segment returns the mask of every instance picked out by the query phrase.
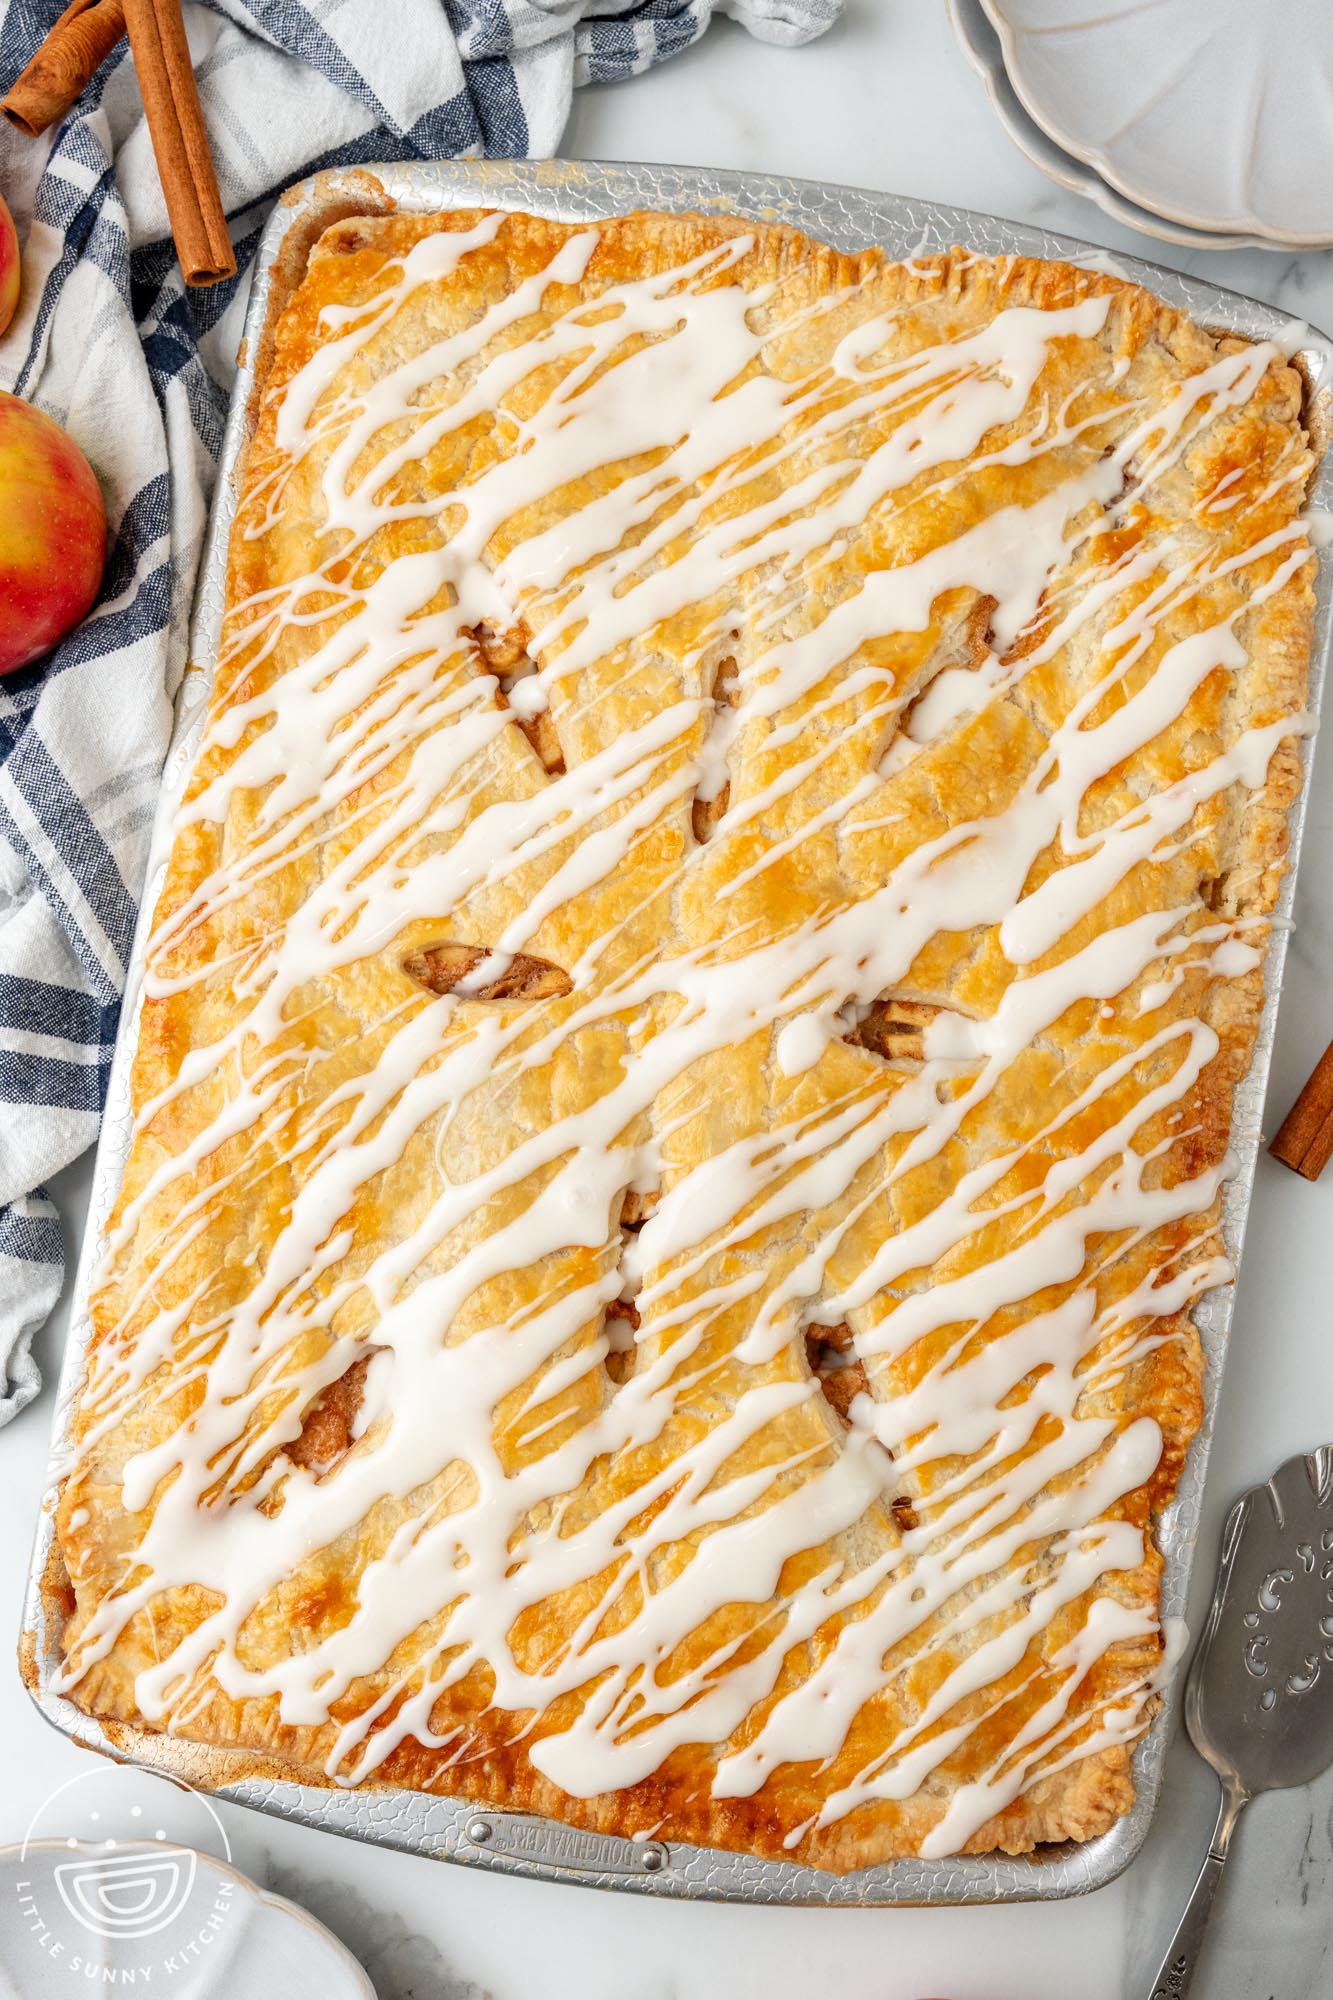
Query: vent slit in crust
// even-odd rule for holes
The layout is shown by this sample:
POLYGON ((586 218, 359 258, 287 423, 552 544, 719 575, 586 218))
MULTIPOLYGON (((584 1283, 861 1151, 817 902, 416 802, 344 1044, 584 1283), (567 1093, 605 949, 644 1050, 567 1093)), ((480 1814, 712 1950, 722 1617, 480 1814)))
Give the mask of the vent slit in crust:
MULTIPOLYGON (((869 1381, 864 1364, 855 1353, 853 1331, 846 1321, 832 1323, 811 1322, 805 1326, 804 1335, 806 1360, 840 1426, 848 1430, 851 1424, 850 1407, 858 1395, 869 1392, 869 1381)), ((920 1525, 913 1502, 905 1495, 899 1494, 890 1500, 890 1510, 900 1530, 906 1532, 920 1525)))
POLYGON ((349 1452, 358 1434, 367 1374, 376 1355, 385 1350, 372 1346, 351 1363, 344 1373, 319 1392, 303 1412, 300 1434, 284 1447, 285 1457, 320 1481, 333 1472, 349 1452))
POLYGON ((878 764, 887 777, 910 763, 922 747, 948 732, 951 726, 980 706, 999 671, 991 620, 998 603, 992 595, 972 594, 964 607, 945 614, 942 635, 912 693, 896 715, 890 737, 878 764))
POLYGON ((541 958, 529 954, 493 952, 483 946, 443 942, 409 955, 402 962, 404 971, 423 988, 438 996, 454 993, 461 999, 476 1001, 524 1002, 564 996, 573 991, 572 982, 564 971, 541 958))
POLYGON ((635 1336, 641 1323, 637 1303, 641 1280, 625 1266, 625 1250, 657 1206, 660 1199, 660 1188, 626 1190, 621 1202, 619 1221, 621 1236, 621 1264, 624 1280, 619 1296, 606 1307, 604 1330, 608 1344, 604 1368, 614 1384, 621 1385, 633 1372, 635 1356, 635 1336))
POLYGON ((508 710, 549 775, 562 775, 566 768, 563 750, 544 695, 536 679, 539 669, 527 651, 527 636, 521 625, 503 634, 484 622, 468 630, 487 669, 498 681, 497 700, 508 710))
POLYGON ((826 1400, 842 1425, 848 1426, 850 1405, 857 1395, 868 1391, 869 1384, 864 1365, 854 1352, 852 1330, 846 1321, 831 1324, 809 1323, 804 1334, 806 1358, 826 1400))
POLYGON ((925 1056, 924 1040, 928 1027, 943 1011, 939 1006, 893 994, 882 994, 869 1004, 856 1025, 843 1038, 849 1045, 864 1049, 888 1062, 919 1064, 925 1056))
MULTIPOLYGON (((726 759, 741 698, 736 658, 729 653, 717 660, 711 676, 711 709, 705 708, 706 735, 699 782, 692 805, 691 823, 695 841, 702 843, 709 839, 728 808, 730 793, 726 759)), ((741 635, 734 629, 728 637, 733 644, 741 635)))

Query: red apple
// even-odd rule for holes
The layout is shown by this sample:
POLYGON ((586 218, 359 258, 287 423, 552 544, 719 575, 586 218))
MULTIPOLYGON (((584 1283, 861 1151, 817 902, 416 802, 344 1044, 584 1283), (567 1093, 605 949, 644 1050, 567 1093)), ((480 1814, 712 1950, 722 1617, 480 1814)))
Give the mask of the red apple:
POLYGON ((13 396, 0 391, 0 675, 22 666, 48 651, 87 614, 97 594, 105 563, 106 520, 103 500, 90 465, 70 436, 46 414, 13 396))
POLYGON ((0 336, 4 333, 16 310, 20 291, 20 258, 17 237, 11 214, 4 200, 0 197, 0 336))

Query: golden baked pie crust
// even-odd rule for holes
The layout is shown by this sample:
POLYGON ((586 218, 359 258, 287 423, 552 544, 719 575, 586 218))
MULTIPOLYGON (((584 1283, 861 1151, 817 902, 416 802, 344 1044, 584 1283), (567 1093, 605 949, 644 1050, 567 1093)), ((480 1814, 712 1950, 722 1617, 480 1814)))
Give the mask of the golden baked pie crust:
MULTIPOLYGON (((388 1655, 365 1659, 332 1701, 332 1721, 281 1718, 275 1692, 240 1692, 206 1653, 160 1709, 142 1708, 140 1679, 219 1610, 216 1591, 168 1582, 121 1625, 115 1596, 144 1578, 135 1553, 200 1412, 243 1411, 211 1465, 201 1534, 226 1537, 258 1482, 275 1519, 287 1479, 333 1490, 375 1431, 353 1438, 378 1312, 363 1279, 447 1190, 488 1174, 553 1118, 599 1104, 682 1004, 671 992, 587 1020, 578 1011, 655 951, 743 961, 756 938, 815 928, 839 899, 854 906, 959 823, 1002 815, 1076 703, 1133 643, 1105 635, 1156 609, 1143 659, 1086 709, 1089 731, 1144 689, 1166 653, 1229 619, 1238 652, 1203 676, 1139 751, 1096 776, 1079 804, 1078 834, 1124 826, 1245 734, 1279 726, 1263 786, 1238 781, 1205 798, 1043 953, 1014 964, 994 922, 930 934, 893 986, 894 1009, 841 1023, 808 1067, 784 1069, 771 1021, 706 1052, 668 1081, 628 1140, 653 1141, 663 1191, 744 1140, 825 1116, 831 1104, 885 1108, 921 1075, 937 1010, 992 1022, 1015 984, 1151 911, 1177 911, 1177 934, 1221 931, 1261 949, 1284 858, 1310 642, 1311 566, 1291 538, 1309 467, 1298 380, 1267 356, 1242 395, 1194 411, 1185 449, 1117 513, 1124 494, 1090 498, 993 694, 894 761, 913 703, 944 667, 974 669, 986 651, 988 576, 940 589, 923 630, 873 631, 772 714, 729 737, 730 793, 700 821, 685 767, 695 768, 721 705, 718 660, 771 645, 774 594, 793 650, 877 573, 929 556, 1002 508, 1040 506, 1063 480, 1094 476, 1144 414, 1246 348, 1205 332, 1148 295, 1100 272, 963 253, 898 265, 876 251, 846 256, 790 230, 719 217, 634 215, 596 225, 594 247, 572 282, 543 283, 552 260, 583 230, 519 214, 352 218, 321 238, 276 330, 227 569, 228 623, 208 734, 170 855, 131 1085, 137 1126, 97 1299, 58 1523, 74 1602, 64 1636, 72 1699, 109 1723, 154 1727, 312 1782, 346 1781, 430 1642, 446 1672, 445 1611, 388 1655), (789 451, 779 474, 756 458, 640 573, 627 562, 611 596, 685 559, 719 522, 762 519, 767 534, 833 505, 857 466, 873 459, 920 400, 887 401, 846 430, 827 420, 857 392, 856 371, 1037 311, 1105 300, 1101 327, 1052 339, 1022 412, 876 502, 793 567, 763 560, 560 676, 565 646, 578 649, 577 619, 538 657, 551 677, 549 723, 488 736, 449 797, 460 821, 421 816, 395 883, 459 840, 488 806, 535 798, 683 700, 694 705, 637 788, 616 799, 600 826, 664 787, 615 867, 554 898, 525 943, 517 992, 441 1003, 430 991, 520 918, 576 839, 469 892, 453 909, 412 910, 372 951, 292 983, 280 1025, 193 1081, 190 1056, 221 1041, 252 1006, 274 941, 405 791, 411 747, 455 722, 429 705, 463 671, 455 657, 401 723, 398 750, 332 782, 313 832, 271 864, 264 787, 231 786, 228 773, 277 715, 274 691, 335 633, 345 604, 458 531, 458 497, 506 462, 517 464, 563 373, 540 334, 616 289, 692 267, 698 292, 742 288, 767 333, 745 375, 796 385, 840 353, 850 383, 784 417, 789 451), (224 1387, 216 1357, 360 1089, 433 1006, 435 1073, 484 1011, 534 1047, 543 1032, 577 1023, 550 1057, 419 1117, 385 1165, 352 1189, 315 1265, 289 1279, 326 1303, 338 1285, 337 1346, 313 1324, 224 1387), (340 572, 319 483, 348 425, 317 414, 348 407, 431 343, 450 343, 455 373, 429 374, 349 468, 352 480, 396 449, 381 517, 340 572), (366 324, 415 248, 453 232, 479 236, 455 269, 408 291, 383 325, 348 350, 297 452, 278 441, 286 389, 330 343, 366 324), (465 335, 528 284, 531 307, 490 348, 527 356, 503 398, 420 453, 408 441, 481 366, 465 335), (306 621, 275 632, 262 610, 323 562, 329 591, 306 621), (1213 573, 1173 589, 1159 540, 1213 573), (1064 611, 1100 590, 1104 608, 1059 641, 1064 611), (153 1465, 138 1513, 125 1503, 125 1466, 153 1465), (201 884, 241 881, 237 895, 195 907, 201 884), (243 1079, 258 1108, 228 1124, 243 1079)), ((892 1797, 892 1785, 819 1823, 829 1801, 911 1734, 946 1674, 992 1639, 1058 1574, 1055 1535, 1020 1542, 1000 1575, 1023 1573, 1020 1597, 971 1626, 927 1621, 889 1649, 838 1748, 778 1762, 749 1795, 717 1795, 717 1764, 752 1745, 897 1572, 847 1611, 802 1626, 773 1675, 723 1739, 686 1729, 644 1777, 576 1797, 537 1768, 532 1746, 567 1729, 606 1677, 557 1695, 543 1711, 492 1703, 493 1675, 480 1660, 430 1704, 429 1737, 408 1733, 361 1777, 548 1814, 576 1826, 733 1848, 843 1871, 919 1851, 967 1784, 1021 1752, 1094 1596, 1134 1613, 1156 1610, 1152 1517, 1172 1493, 1199 1417, 1201 1354, 1188 1312, 1220 1250, 1213 1192, 1262 1000, 1262 970, 1233 956, 1155 952, 1120 989, 1081 993, 1000 1070, 975 1111, 935 1154, 876 1187, 908 1143, 895 1133, 828 1203, 764 1219, 652 1273, 633 1374, 671 1377, 671 1343, 694 1328, 657 1433, 594 1460, 562 1500, 558 1539, 575 1542, 619 1509, 648 1567, 607 1591, 607 1573, 582 1577, 517 1617, 508 1645, 531 1675, 591 1613, 602 1645, 707 1547, 711 1512, 700 1495, 687 1533, 653 1548, 651 1519, 676 1502, 663 1476, 763 1386, 774 1411, 729 1453, 703 1495, 737 1482, 752 1517, 849 1449, 843 1417, 811 1380, 800 1324, 767 1352, 737 1356, 766 1301, 824 1233, 842 1229, 821 1289, 852 1290, 879 1246, 936 1214, 966 1172, 1010 1160, 977 1203, 970 1230, 932 1262, 901 1272, 865 1301, 804 1320, 848 1319, 857 1336, 1022 1247, 1038 1220, 1093 1202, 1115 1168, 1098 1141, 1169 1079, 1180 1053, 1163 1024, 1201 1023, 1217 1039, 1187 1096, 1144 1118, 1134 1142, 1148 1190, 1199 1182, 1195 1210, 1132 1233, 1092 1232, 1079 1270, 863 1357, 870 1394, 881 1407, 915 1386, 962 1332, 962 1354, 999 1347, 1082 1289, 1113 1323, 1117 1301, 1180 1280, 1180 1309, 1159 1314, 1119 1374, 1116 1327, 1080 1361, 1079 1422, 1104 1426, 1098 1460, 1136 1424, 1156 1423, 1163 1449, 1103 1517, 1146 1533, 1141 1559, 1103 1573, 1034 1632, 1018 1660, 927 1727, 968 1723, 956 1750, 892 1797)), ((1132 1801, 1130 1748, 1152 1705, 1161 1639, 1149 1615, 1078 1677, 1060 1717, 1076 1725, 1042 1770, 957 1844, 1013 1852, 1103 1832, 1132 1801), (1123 1737, 1077 1755, 1119 1697, 1135 1708, 1123 1737)), ((859 1520, 792 1552, 754 1601, 723 1603, 648 1669, 671 1678, 719 1663, 705 1688, 738 1672, 773 1638, 774 1620, 886 1556, 910 1567, 912 1539, 948 1504, 968 1457, 927 1458, 887 1483, 859 1520)), ((413 1522, 468 1505, 469 1472, 448 1453, 288 1572, 251 1608, 235 1647, 248 1675, 281 1669, 355 1614, 366 1570, 413 1522)), ((603 1367, 605 1315, 593 1314, 560 1349, 568 1371, 530 1423, 537 1374, 522 1378, 496 1407, 495 1446, 507 1477, 598 1421, 624 1389, 603 1367)), ((605 1240, 543 1252, 485 1276, 440 1330, 444 1343, 493 1340, 604 1278, 621 1253, 620 1213, 607 1214, 605 1240)), ((515 554, 604 501, 611 550, 618 482, 668 471, 685 439, 534 495, 486 539, 484 561, 512 578, 515 554)), ((552 1169, 511 1184, 399 1276, 407 1291, 516 1224, 552 1169)), ((551 618, 560 591, 530 580, 513 591, 507 634, 478 626, 470 672, 503 671, 551 618)), ((1057 1411, 1016 1446, 1003 1489, 1060 1432, 1057 1411)), ((937 1096, 957 1096, 985 1059, 974 1050, 941 1070, 937 1096)), ((1029 894, 1072 858, 1048 842, 1026 883, 1029 894)), ((1039 1364, 1009 1391, 1005 1411, 1030 1403, 1045 1375, 1039 1364)), ((346 711, 374 745, 376 688, 346 711)), ((520 1567, 523 1535, 551 1533, 549 1502, 509 1541, 520 1567)))

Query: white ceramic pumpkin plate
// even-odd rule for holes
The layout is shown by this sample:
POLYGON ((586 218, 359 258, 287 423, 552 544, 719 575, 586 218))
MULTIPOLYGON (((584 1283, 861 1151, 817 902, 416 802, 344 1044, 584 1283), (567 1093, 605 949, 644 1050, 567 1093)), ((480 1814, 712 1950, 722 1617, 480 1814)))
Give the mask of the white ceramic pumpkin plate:
POLYGON ((1017 148, 1051 180, 1092 201, 1113 220, 1142 233, 1193 249, 1277 248, 1267 239, 1248 234, 1221 234, 1165 220, 1127 198, 1103 181, 1093 168, 1062 149, 1031 118, 1020 101, 1005 69, 1002 45, 981 0, 947 0, 954 32, 971 64, 982 79, 1000 123, 1017 148))
POLYGON ((1250 233, 1292 249, 1333 245, 1333 20, 1328 0, 982 0, 1002 45, 1005 68, 1020 102, 1039 127, 1067 153, 1092 166, 1111 188, 1164 218, 1202 230, 1250 233))
POLYGON ((90 1990, 141 1988, 170 2000, 375 2000, 374 1990, 360 1965, 329 1931, 296 1905, 263 1890, 209 1853, 176 1844, 38 1840, 0 1850, 0 2000, 59 2000, 90 1990))

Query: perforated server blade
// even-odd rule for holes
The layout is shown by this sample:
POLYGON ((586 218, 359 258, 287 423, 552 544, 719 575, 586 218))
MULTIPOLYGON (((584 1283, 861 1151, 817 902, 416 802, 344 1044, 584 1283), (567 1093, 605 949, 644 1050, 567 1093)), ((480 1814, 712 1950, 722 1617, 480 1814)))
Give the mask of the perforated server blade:
POLYGON ((1186 1908, 1151 1990, 1151 2000, 1180 2000, 1191 1988, 1208 1920, 1238 1817, 1257 1794, 1308 1784, 1333 1762, 1333 1445, 1284 1462, 1270 1480, 1243 1493, 1227 1518, 1216 1594, 1187 1681, 1184 1718, 1193 1745, 1218 1773, 1222 1794, 1216 1827, 1186 1908))

